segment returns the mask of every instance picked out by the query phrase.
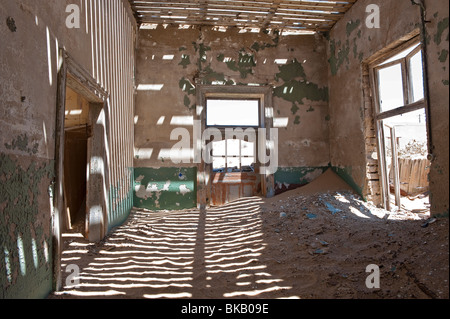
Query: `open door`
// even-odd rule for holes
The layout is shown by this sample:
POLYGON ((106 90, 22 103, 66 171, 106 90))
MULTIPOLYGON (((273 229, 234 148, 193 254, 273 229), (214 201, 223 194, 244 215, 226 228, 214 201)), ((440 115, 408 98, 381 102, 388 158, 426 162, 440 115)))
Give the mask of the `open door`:
POLYGON ((108 170, 109 164, 107 152, 108 120, 107 104, 108 98, 107 94, 92 78, 89 73, 77 64, 62 48, 59 53, 62 59, 58 74, 58 84, 55 141, 55 181, 53 191, 53 210, 52 214, 53 224, 53 274, 54 290, 59 291, 62 286, 62 267, 61 258, 63 233, 76 229, 92 242, 100 241, 105 235, 108 227, 108 195, 109 191, 108 170))
POLYGON ((426 90, 425 84, 422 46, 417 36, 393 50, 382 59, 371 64, 371 75, 373 95, 375 99, 375 117, 378 139, 380 176, 382 183, 383 205, 388 210, 403 209, 419 213, 429 213, 428 177, 430 162, 427 158, 429 147, 426 90))
POLYGON ((81 95, 67 86, 66 91, 65 122, 64 128, 65 132, 64 153, 64 176, 63 180, 64 186, 64 200, 65 212, 64 217, 65 231, 73 231, 81 233, 86 236, 85 228, 87 208, 86 204, 87 184, 87 174, 88 142, 92 136, 92 126, 89 119, 89 102, 81 95))

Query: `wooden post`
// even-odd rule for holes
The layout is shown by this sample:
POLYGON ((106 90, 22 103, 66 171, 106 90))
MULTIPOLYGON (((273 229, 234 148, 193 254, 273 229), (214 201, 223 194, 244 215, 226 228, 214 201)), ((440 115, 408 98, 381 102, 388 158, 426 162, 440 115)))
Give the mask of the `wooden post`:
POLYGON ((400 204, 401 199, 400 188, 399 165, 398 158, 397 141, 395 129, 395 126, 391 127, 390 126, 391 139, 392 161, 392 167, 394 184, 395 196, 395 203, 398 208, 400 208, 401 202, 400 204))
POLYGON ((64 147, 65 133, 64 129, 65 121, 65 107, 66 89, 67 67, 64 51, 60 50, 60 56, 62 60, 62 64, 58 73, 57 90, 56 124, 55 141, 55 172, 54 199, 52 217, 52 235, 53 243, 52 247, 53 257, 53 289, 56 291, 60 291, 62 287, 61 262, 62 246, 61 234, 63 226, 64 202, 64 185, 63 181, 64 173, 64 147))

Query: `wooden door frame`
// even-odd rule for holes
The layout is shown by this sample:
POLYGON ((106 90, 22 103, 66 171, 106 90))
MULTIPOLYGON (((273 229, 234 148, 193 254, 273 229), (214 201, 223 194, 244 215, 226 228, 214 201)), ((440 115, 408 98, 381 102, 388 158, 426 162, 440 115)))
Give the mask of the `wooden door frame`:
MULTIPOLYGON (((373 118, 375 122, 375 128, 377 139, 379 168, 379 172, 381 183, 382 205, 386 210, 391 211, 393 208, 390 202, 390 189, 389 172, 387 172, 385 131, 384 130, 385 125, 383 120, 400 115, 422 109, 426 112, 428 151, 430 152, 431 139, 429 127, 430 127, 428 95, 428 86, 427 75, 425 65, 426 56, 425 45, 421 40, 418 29, 408 36, 400 43, 393 47, 387 48, 380 54, 376 54, 374 58, 370 59, 364 63, 364 67, 369 71, 369 75, 373 105, 373 118), (379 98, 379 80, 377 74, 378 70, 396 64, 402 64, 402 74, 404 90, 404 105, 395 109, 383 112, 381 110, 379 98), (422 51, 423 61, 424 99, 410 103, 411 95, 411 81, 408 74, 404 74, 406 69, 403 60, 406 61, 419 52, 422 51), (380 64, 412 46, 419 45, 405 57, 382 65, 380 64)), ((396 205, 400 208, 400 183, 398 178, 394 178, 394 187, 395 191, 396 205)), ((394 171, 394 177, 398 177, 398 171, 394 171)), ((395 129, 390 127, 391 131, 395 136, 395 129)), ((398 169, 398 164, 393 169, 398 169)), ((392 144, 393 149, 395 144, 392 144)))
MULTIPOLYGON (((270 131, 273 127, 273 102, 272 87, 268 86, 228 86, 206 85, 197 85, 197 105, 195 119, 201 124, 200 132, 194 132, 194 154, 201 154, 202 150, 206 147, 202 141, 202 134, 206 128, 206 98, 256 98, 260 100, 260 128, 266 129, 266 139, 270 140, 271 136, 270 131)), ((203 158, 198 158, 197 161, 197 203, 199 208, 210 207, 211 191, 211 174, 212 164, 206 164, 203 158)), ((261 183, 262 195, 265 197, 273 197, 275 194, 274 174, 263 174, 261 177, 261 183)))
MULTIPOLYGON (((69 87, 77 93, 86 98, 91 105, 101 105, 103 109, 107 109, 108 94, 97 83, 88 72, 71 57, 64 49, 60 48, 59 53, 60 61, 57 77, 57 95, 56 116, 55 139, 55 178, 53 188, 52 234, 53 272, 53 287, 54 291, 60 291, 63 285, 62 280, 61 258, 62 252, 62 230, 64 226, 63 220, 64 208, 65 204, 64 199, 64 151, 65 129, 65 121, 66 87, 69 87)), ((100 236, 106 235, 107 223, 105 222, 100 232, 100 236)), ((87 188, 89 187, 87 182, 87 188)))

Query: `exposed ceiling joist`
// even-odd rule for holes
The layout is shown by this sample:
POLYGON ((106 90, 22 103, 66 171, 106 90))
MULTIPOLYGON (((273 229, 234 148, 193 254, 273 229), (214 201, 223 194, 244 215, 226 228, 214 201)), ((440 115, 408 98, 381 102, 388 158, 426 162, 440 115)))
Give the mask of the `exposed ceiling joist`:
POLYGON ((248 28, 301 30, 308 31, 329 31, 344 15, 354 4, 358 0, 337 1, 313 0, 158 0, 129 0, 137 21, 141 24, 162 24, 218 26, 248 28))

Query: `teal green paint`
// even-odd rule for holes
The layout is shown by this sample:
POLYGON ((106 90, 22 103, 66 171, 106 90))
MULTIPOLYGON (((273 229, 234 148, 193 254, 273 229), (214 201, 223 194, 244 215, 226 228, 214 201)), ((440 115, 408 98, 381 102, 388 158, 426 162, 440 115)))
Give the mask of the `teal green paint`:
POLYGON ((306 75, 302 64, 295 59, 292 62, 284 65, 279 66, 279 73, 277 73, 275 77, 277 81, 280 79, 284 81, 284 82, 288 82, 298 78, 306 79, 306 75))
POLYGON ((350 36, 353 31, 358 28, 361 22, 359 19, 355 21, 351 21, 347 23, 346 27, 346 31, 347 37, 350 36))
POLYGON ((350 186, 354 189, 354 191, 358 193, 361 197, 365 197, 363 195, 363 187, 357 184, 354 180, 352 174, 352 169, 351 167, 343 168, 336 167, 332 167, 332 170, 339 176, 350 186))
POLYGON ((108 227, 108 232, 114 228, 118 226, 123 224, 129 216, 131 211, 133 207, 134 168, 128 168, 129 175, 120 181, 117 186, 111 186, 109 194, 109 204, 108 227), (122 187, 126 187, 126 195, 121 199, 120 194, 122 187))
POLYGON ((13 140, 11 144, 5 143, 5 147, 9 150, 19 150, 25 152, 26 152, 31 155, 37 153, 39 145, 38 143, 35 143, 31 149, 29 146, 29 140, 27 135, 25 132, 25 134, 18 136, 17 139, 13 140))
POLYGON ((273 92, 274 96, 278 97, 291 102, 296 102, 300 104, 304 104, 303 100, 307 99, 311 101, 321 101, 328 102, 329 96, 328 89, 327 87, 321 88, 316 84, 310 82, 302 81, 292 80, 287 82, 282 85, 275 88, 273 92))
POLYGON ((186 67, 191 64, 190 57, 189 55, 183 54, 182 57, 182 59, 180 63, 178 64, 182 66, 183 66, 184 69, 188 68, 186 67))
POLYGON ((253 74, 253 69, 256 65, 254 55, 240 51, 239 54, 238 63, 234 60, 229 61, 225 62, 228 68, 233 71, 238 72, 239 72, 242 79, 246 79, 249 74, 253 74))
POLYGON ((211 84, 215 81, 223 82, 227 82, 226 81, 224 73, 214 72, 216 71, 212 70, 210 66, 207 66, 204 71, 203 73, 202 82, 204 84, 211 84))
POLYGON ((194 85, 187 79, 183 77, 179 82, 179 86, 182 91, 186 93, 185 97, 184 98, 184 105, 188 108, 193 109, 191 108, 195 108, 195 102, 193 106, 190 106, 191 101, 190 100, 189 95, 193 95, 195 98, 196 94, 196 89, 194 85))
POLYGON ((330 121, 331 120, 331 116, 329 115, 328 114, 325 118, 326 121, 330 121))
POLYGON ((292 114, 294 115, 298 112, 299 108, 295 102, 294 100, 293 105, 291 109, 292 114))
POLYGON ((186 95, 184 98, 184 105, 188 108, 190 108, 191 102, 189 96, 186 95))
POLYGON ((449 86, 449 80, 443 80, 442 82, 445 86, 449 86))
POLYGON ((276 80, 283 80, 284 84, 275 88, 273 92, 275 96, 282 98, 293 103, 292 112, 295 115, 298 110, 296 103, 304 104, 303 100, 306 98, 311 101, 324 101, 328 102, 328 88, 319 88, 317 84, 306 81, 306 76, 303 65, 295 59, 292 62, 285 65, 279 66, 279 73, 276 74, 276 80))
MULTIPOLYGON (((440 45, 442 40, 442 36, 445 30, 449 28, 449 17, 445 18, 439 22, 438 21, 437 32, 434 38, 434 42, 438 45, 440 45)), ((448 36, 447 39, 448 41, 448 36)))
POLYGON ((198 44, 195 42, 191 43, 193 44, 195 51, 196 52, 198 52, 199 56, 197 64, 198 66, 199 71, 202 71, 203 68, 201 64, 207 61, 207 52, 210 51, 211 51, 211 47, 207 46, 202 43, 198 44))
POLYGON ((296 116, 294 120, 294 124, 297 125, 299 125, 301 123, 300 120, 300 116, 296 116))
POLYGON ((187 48, 183 46, 179 48, 179 50, 180 52, 188 50, 187 49, 187 48))
POLYGON ((309 112, 314 112, 315 110, 311 105, 310 108, 306 111, 309 112))
POLYGON ((252 50, 258 52, 264 47, 260 44, 261 43, 256 42, 251 46, 251 48, 252 50))
POLYGON ((162 168, 158 169, 150 168, 135 168, 134 177, 134 207, 141 208, 152 210, 175 210, 195 208, 197 205, 197 168, 173 168, 162 168), (182 190, 187 190, 184 194, 182 190))
POLYGON ((324 167, 279 167, 277 171, 274 176, 275 183, 293 185, 291 184, 298 185, 303 185, 307 184, 311 182, 310 174, 317 174, 316 176, 323 174, 329 167, 328 166, 324 167))
POLYGON ((445 50, 442 50, 439 56, 439 60, 441 63, 445 63, 446 62, 448 57, 449 51, 444 49, 445 50))
POLYGON ((330 66, 332 75, 336 75, 343 63, 345 62, 349 63, 349 58, 348 58, 350 51, 350 47, 348 39, 345 46, 341 48, 341 44, 340 41, 336 44, 335 40, 331 40, 330 43, 330 50, 331 56, 328 61, 329 61, 330 66), (338 47, 340 48, 336 57, 336 51, 338 47))
MULTIPOLYGON (((18 164, 16 157, 0 153, 0 206, 2 206, 2 216, 0 220, 0 283, 1 287, 0 298, 5 299, 17 299, 44 298, 52 291, 52 261, 51 250, 52 246, 50 209, 47 213, 41 211, 42 207, 38 207, 44 196, 48 202, 47 188, 54 176, 54 160, 42 160, 40 164, 35 159, 26 167, 18 164), (48 221, 43 221, 38 219, 38 215, 48 216, 48 221), (48 255, 43 254, 45 245, 48 249, 48 255)), ((19 148, 28 150, 28 142, 23 139, 15 145, 19 148)))
MULTIPOLYGON (((279 43, 279 39, 280 35, 279 31, 275 31, 274 34, 275 35, 272 39, 272 44, 265 42, 254 42, 251 48, 253 51, 258 52, 266 49, 267 48, 272 48, 277 47, 279 43)), ((267 30, 262 30, 263 33, 267 34, 270 32, 267 30)))
POLYGON ((181 90, 189 95, 196 95, 196 89, 195 87, 190 81, 183 77, 179 82, 179 86, 181 90))

